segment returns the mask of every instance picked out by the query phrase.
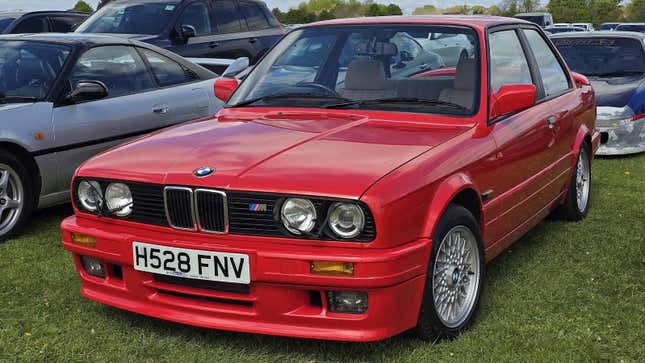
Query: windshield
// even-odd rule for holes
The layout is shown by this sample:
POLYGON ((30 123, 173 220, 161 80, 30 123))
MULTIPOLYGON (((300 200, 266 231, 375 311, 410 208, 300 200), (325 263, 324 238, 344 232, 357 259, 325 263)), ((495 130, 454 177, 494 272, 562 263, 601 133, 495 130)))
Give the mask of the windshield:
POLYGON ((4 32, 7 28, 15 19, 13 18, 0 18, 0 34, 4 32))
POLYGON ((471 29, 463 27, 433 26, 406 26, 382 25, 378 26, 351 26, 302 28, 289 33, 251 72, 229 101, 229 107, 246 106, 331 107, 335 104, 371 109, 427 113, 474 114, 479 90, 479 58, 476 35, 471 29), (448 41, 450 51, 441 52, 425 43, 432 43, 439 39, 448 41), (447 63, 443 57, 456 59, 447 63))
POLYGON ((621 24, 616 27, 615 30, 620 31, 630 31, 641 32, 645 32, 645 24, 621 24))
POLYGON ((598 75, 615 75, 641 73, 645 72, 645 56, 642 43, 635 39, 619 38, 610 37, 606 38, 595 37, 593 38, 562 38, 552 39, 555 45, 564 58, 566 62, 573 71, 589 76, 598 75))
POLYGON ((528 21, 536 24, 540 26, 545 26, 546 24, 544 15, 536 15, 532 16, 526 15, 516 15, 515 18, 528 21))
POLYGON ((44 98, 57 78, 70 52, 69 48, 65 46, 35 42, 17 41, 0 41, 0 102, 7 99, 31 98, 38 99, 44 98))
POLYGON ((83 33, 107 33, 130 34, 138 34, 153 35, 160 34, 168 23, 176 7, 176 3, 165 2, 161 3, 146 2, 142 3, 111 3, 103 7, 79 26, 76 32, 83 33))

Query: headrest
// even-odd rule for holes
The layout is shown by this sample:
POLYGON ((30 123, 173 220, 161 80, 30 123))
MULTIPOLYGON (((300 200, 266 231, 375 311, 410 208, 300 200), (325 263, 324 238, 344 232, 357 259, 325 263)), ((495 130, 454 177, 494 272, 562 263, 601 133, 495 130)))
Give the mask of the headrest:
POLYGON ((358 59, 351 62, 348 67, 345 81, 346 89, 357 90, 381 90, 386 88, 386 77, 384 67, 382 62, 363 59, 358 59))
POLYGON ((459 61, 456 68, 456 72, 454 82, 454 88, 461 90, 474 90, 477 86, 477 64, 476 59, 472 59, 464 57, 461 57, 459 61))

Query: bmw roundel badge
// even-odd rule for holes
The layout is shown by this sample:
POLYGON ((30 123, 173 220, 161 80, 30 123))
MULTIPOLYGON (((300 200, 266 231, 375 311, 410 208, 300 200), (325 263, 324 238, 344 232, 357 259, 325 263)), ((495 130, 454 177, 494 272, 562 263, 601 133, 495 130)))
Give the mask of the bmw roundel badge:
POLYGON ((205 177, 211 175, 215 170, 214 168, 210 167, 200 167, 193 172, 194 176, 199 177, 205 177))

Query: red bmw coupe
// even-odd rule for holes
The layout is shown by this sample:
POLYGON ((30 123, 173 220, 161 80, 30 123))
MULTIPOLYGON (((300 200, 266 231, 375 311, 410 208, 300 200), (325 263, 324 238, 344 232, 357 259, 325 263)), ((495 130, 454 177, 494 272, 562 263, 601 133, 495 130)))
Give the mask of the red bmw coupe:
POLYGON ((63 246, 72 252, 86 298, 118 308, 171 321, 217 329, 308 338, 355 341, 380 340, 413 328, 424 339, 457 335, 471 325, 480 300, 486 263, 551 213, 572 221, 583 219, 589 209, 591 162, 600 142, 595 126, 595 95, 586 78, 571 72, 539 26, 519 20, 495 17, 440 17, 390 17, 336 20, 304 26, 287 34, 239 83, 233 78, 221 78, 216 85, 218 96, 227 100, 227 107, 211 118, 164 130, 114 148, 86 162, 77 171, 72 184, 75 214, 62 223, 63 246), (459 37, 460 42, 443 42, 460 49, 423 46, 432 40, 459 37), (446 65, 443 54, 459 54, 457 64, 446 65))

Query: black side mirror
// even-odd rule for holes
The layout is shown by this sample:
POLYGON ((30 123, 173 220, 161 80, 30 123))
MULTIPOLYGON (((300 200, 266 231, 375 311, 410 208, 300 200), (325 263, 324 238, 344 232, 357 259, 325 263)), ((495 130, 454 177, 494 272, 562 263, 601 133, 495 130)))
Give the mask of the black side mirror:
POLYGON ((186 41, 190 38, 195 37, 196 35, 196 30, 194 26, 190 25, 183 25, 183 23, 180 27, 180 34, 182 38, 186 41))
POLYGON ((66 97, 66 101, 71 103, 75 103, 87 101, 96 100, 104 98, 108 96, 108 91, 106 85, 99 81, 83 80, 78 82, 74 90, 66 97))

